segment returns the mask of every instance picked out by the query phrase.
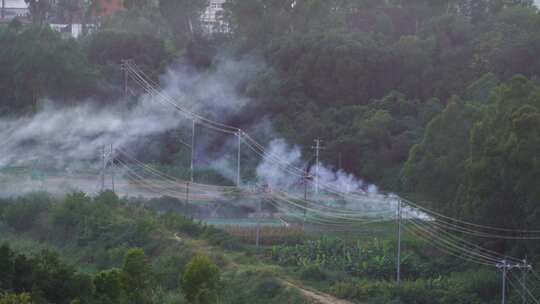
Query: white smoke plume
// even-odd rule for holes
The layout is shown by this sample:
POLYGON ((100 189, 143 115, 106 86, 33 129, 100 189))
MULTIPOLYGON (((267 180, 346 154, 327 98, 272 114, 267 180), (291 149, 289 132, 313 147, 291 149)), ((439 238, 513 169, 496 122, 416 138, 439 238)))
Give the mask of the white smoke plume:
MULTIPOLYGON (((257 175, 261 183, 265 183, 274 188, 286 189, 295 187, 303 183, 303 173, 299 170, 306 171, 306 166, 299 147, 290 145, 282 138, 270 141, 266 150, 267 154, 258 165, 257 170, 257 175), (298 169, 291 169, 295 167, 298 169)), ((314 186, 314 180, 318 179, 320 189, 332 192, 348 194, 353 193, 369 195, 374 196, 379 194, 378 188, 374 185, 366 183, 353 175, 342 170, 336 170, 330 166, 326 165, 322 162, 319 162, 318 170, 314 163, 308 168, 312 187, 314 186)))
MULTIPOLYGON (((140 144, 145 138, 180 128, 191 129, 191 122, 170 106, 158 102, 149 96, 144 94, 134 106, 124 102, 106 106, 98 106, 91 102, 85 102, 73 107, 58 107, 51 101, 43 101, 43 107, 36 114, 18 118, 0 119, 0 167, 26 165, 37 161, 61 166, 72 161, 98 159, 98 152, 103 145, 113 144, 117 147, 128 147, 140 144)), ((177 66, 169 69, 162 78, 164 92, 173 97, 179 105, 224 120, 231 115, 238 113, 248 100, 239 96, 237 88, 247 77, 251 77, 261 65, 253 60, 232 61, 223 59, 211 72, 198 72, 187 66, 177 66)), ((206 152, 207 140, 202 136, 198 138, 197 147, 201 159, 206 152)))
POLYGON ((301 153, 299 147, 295 146, 291 147, 286 143, 284 139, 275 139, 269 143, 266 155, 256 169, 257 176, 260 182, 268 185, 273 188, 287 189, 297 184, 299 179, 301 180, 301 175, 300 177, 284 169, 290 166, 299 166, 301 163, 301 153), (275 159, 279 157, 279 161, 275 159))
MULTIPOLYGON (((111 144, 123 150, 144 152, 150 148, 143 142, 150 137, 183 128, 186 134, 191 134, 191 121, 170 106, 159 102, 145 94, 133 105, 123 102, 103 107, 99 107, 90 102, 71 107, 59 107, 50 102, 34 115, 18 118, 0 120, 0 169, 7 166, 28 166, 36 162, 59 168, 71 167, 73 163, 84 162, 98 168, 100 164, 99 153, 102 147, 111 144)), ((264 65, 254 60, 222 60, 210 72, 199 72, 187 66, 172 66, 161 78, 164 93, 172 97, 180 105, 211 119, 226 123, 228 119, 241 112, 250 100, 239 93, 243 85, 259 71, 264 70, 264 65)), ((284 168, 294 166, 303 170, 307 165, 298 146, 291 146, 283 139, 278 138, 270 141, 267 146, 267 156, 259 160, 255 170, 257 182, 267 184, 272 188, 294 190, 303 187, 304 180, 298 171, 294 174, 284 168)), ((195 148, 197 165, 213 168, 231 181, 235 181, 237 138, 233 135, 214 134, 201 128, 198 132, 195 148), (216 137, 220 146, 215 145, 216 137)), ((318 174, 319 184, 339 193, 361 193, 375 201, 381 198, 376 186, 365 183, 353 175, 320 163, 318 174)), ((258 138, 275 138, 271 123, 266 118, 246 131, 258 138)), ((84 188, 85 178, 76 183, 75 187, 84 188)), ((312 177, 316 174, 313 164, 309 170, 312 177)), ((62 185, 61 189, 73 187, 68 185, 62 185)), ((188 145, 190 140, 184 140, 188 145)))
POLYGON ((0 167, 26 165, 36 161, 61 167, 69 162, 89 160, 98 158, 98 151, 105 145, 113 144, 117 147, 125 147, 149 136, 163 133, 179 126, 179 114, 153 102, 149 98, 143 97, 137 105, 130 107, 124 103, 103 108, 87 103, 74 107, 66 107, 60 108, 49 102, 35 115, 14 119, 0 120, 0 167))
POLYGON ((216 63, 214 68, 207 72, 198 72, 191 67, 183 65, 170 67, 167 71, 161 78, 161 82, 165 93, 182 103, 182 105, 208 118, 216 119, 223 122, 232 115, 240 113, 243 107, 249 103, 249 99, 238 93, 240 88, 246 81, 254 77, 257 73, 265 68, 265 65, 259 60, 248 58, 240 60, 233 60, 221 58, 216 63))

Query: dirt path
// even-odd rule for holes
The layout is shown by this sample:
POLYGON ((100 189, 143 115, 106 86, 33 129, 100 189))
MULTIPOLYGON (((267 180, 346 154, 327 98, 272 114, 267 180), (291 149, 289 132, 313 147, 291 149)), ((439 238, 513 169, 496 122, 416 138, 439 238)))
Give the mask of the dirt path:
POLYGON ((320 304, 354 304, 351 302, 346 300, 342 300, 328 294, 323 293, 318 291, 314 291, 306 289, 288 281, 282 279, 281 282, 286 286, 294 288, 300 291, 303 296, 320 304))

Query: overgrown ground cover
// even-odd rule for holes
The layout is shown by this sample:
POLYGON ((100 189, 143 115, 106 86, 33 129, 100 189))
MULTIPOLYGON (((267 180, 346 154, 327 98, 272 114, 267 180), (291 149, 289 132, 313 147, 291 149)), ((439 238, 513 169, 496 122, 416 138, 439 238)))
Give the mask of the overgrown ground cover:
MULTIPOLYGON (((181 283, 189 261, 199 253, 206 254, 219 269, 221 276, 219 283, 206 293, 200 298, 200 303, 280 303, 285 301, 289 303, 306 303, 304 299, 292 289, 285 288, 278 282, 275 268, 259 267, 257 260, 251 251, 240 252, 241 246, 234 238, 219 230, 196 223, 178 214, 168 213, 159 214, 141 203, 120 199, 111 192, 104 192, 93 199, 82 193, 69 194, 63 199, 57 200, 44 193, 36 193, 16 199, 3 200, 0 204, 0 243, 5 243, 14 252, 39 262, 44 255, 54 256, 54 265, 45 280, 58 279, 49 285, 36 284, 36 288, 7 285, 0 286, 5 297, 28 296, 37 303, 68 303, 75 301, 82 303, 186 303, 186 294, 181 283), (140 275, 148 278, 141 284, 143 293, 132 296, 140 298, 130 300, 123 295, 108 302, 103 302, 97 281, 100 276, 117 271, 120 277, 124 277, 127 260, 134 250, 143 253, 137 261, 148 261, 146 272, 140 275), (69 269, 69 273, 76 277, 83 276, 90 290, 89 294, 83 294, 75 288, 62 284, 57 267, 69 269), (52 296, 56 293, 66 294, 61 302, 52 296)), ((42 276, 40 271, 31 271, 30 280, 38 282, 42 276)), ((123 286, 118 293, 129 293, 130 287, 123 286)), ((3 262, 10 260, 4 257, 3 262)))
MULTIPOLYGON (((165 213, 154 210, 145 202, 136 202, 118 198, 111 192, 105 192, 92 199, 82 193, 72 193, 61 199, 55 199, 44 193, 36 193, 15 199, 3 200, 0 204, 0 242, 8 245, 15 254, 24 254, 35 266, 50 260, 76 279, 87 285, 93 291, 85 295, 74 292, 70 299, 88 303, 100 303, 99 278, 112 272, 124 273, 127 259, 136 250, 141 250, 148 261, 148 295, 144 303, 185 303, 185 294, 181 287, 182 277, 190 260, 199 253, 204 253, 218 268, 221 274, 212 296, 204 301, 224 303, 308 303, 294 288, 284 288, 283 280, 305 286, 360 303, 495 303, 499 301, 500 277, 494 269, 476 267, 444 255, 411 236, 404 235, 402 267, 403 280, 400 286, 395 285, 395 242, 393 238, 394 222, 378 224, 371 227, 378 235, 370 236, 368 230, 359 235, 331 233, 319 238, 313 234, 301 242, 264 246, 258 250, 251 245, 246 245, 224 231, 197 223, 177 213, 165 213)), ((52 284, 47 291, 39 292, 30 288, 0 287, 11 297, 30 297, 40 303, 53 303, 50 289, 71 287, 52 284)), ((120 289, 121 296, 109 303, 123 303, 127 295, 120 289)), ((511 301, 519 301, 518 293, 510 293, 511 301)), ((41 276, 37 275, 30 280, 38 280, 41 276)), ((47 272, 54 278, 57 273, 47 272)), ((538 287, 531 285, 533 291, 538 287)))

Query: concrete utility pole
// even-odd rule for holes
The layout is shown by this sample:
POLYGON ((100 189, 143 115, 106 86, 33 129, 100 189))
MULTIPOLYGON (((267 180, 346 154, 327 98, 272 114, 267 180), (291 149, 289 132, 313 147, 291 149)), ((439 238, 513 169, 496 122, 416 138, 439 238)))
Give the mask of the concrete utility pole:
POLYGON ((526 303, 527 299, 526 276, 527 272, 532 269, 531 265, 527 263, 525 258, 521 264, 509 264, 506 260, 502 260, 501 263, 496 264, 496 266, 502 273, 502 304, 506 304, 506 293, 507 287, 506 289, 507 275, 508 271, 514 268, 519 268, 522 272, 522 287, 521 291, 522 303, 526 303))
POLYGON ((522 288, 521 293, 522 299, 522 303, 525 304, 527 303, 527 286, 526 288, 527 272, 529 271, 533 268, 532 267, 531 265, 527 263, 527 259, 525 258, 522 263, 519 267, 522 273, 522 288))
POLYGON ((190 181, 193 182, 194 180, 194 157, 195 149, 194 151, 195 143, 195 131, 196 123, 194 119, 192 122, 192 130, 191 149, 191 154, 190 173, 190 181))
POLYGON ((123 72, 123 76, 124 80, 123 85, 124 97, 127 98, 128 94, 128 80, 129 76, 128 73, 128 69, 127 65, 129 64, 129 60, 122 60, 121 63, 121 68, 123 72))
POLYGON ((315 149, 316 156, 315 179, 315 194, 318 195, 319 193, 319 170, 320 162, 319 164, 320 150, 322 149, 321 144, 322 140, 318 139, 316 139, 313 141, 317 144, 313 147, 311 148, 315 149))
POLYGON ((101 192, 104 191, 105 187, 105 176, 106 162, 105 145, 103 145, 101 151, 102 168, 101 169, 101 192))
POLYGON ((398 198, 397 203, 397 246, 396 267, 396 284, 398 285, 400 284, 401 266, 401 261, 400 257, 401 253, 401 228, 402 212, 402 208, 401 199, 398 198))
POLYGON ((506 260, 502 260, 501 263, 497 264, 496 267, 502 271, 502 299, 501 303, 504 304, 506 303, 506 286, 507 272, 511 267, 511 265, 507 263, 507 261, 506 260))
POLYGON ((189 190, 190 184, 189 180, 186 184, 186 203, 189 204, 189 190))
POLYGON ((240 187, 241 183, 241 150, 242 134, 242 130, 239 129, 237 133, 238 140, 237 157, 237 178, 236 183, 237 187, 240 187))
POLYGON ((260 246, 260 235, 262 211, 261 202, 262 198, 258 200, 257 216, 258 222, 257 220, 256 235, 256 247, 259 248, 260 246))
POLYGON ((114 193, 115 191, 115 172, 114 155, 114 151, 113 144, 111 144, 110 147, 110 155, 111 173, 111 188, 114 193))
POLYGON ((308 169, 306 166, 306 169, 304 177, 304 200, 305 202, 303 220, 302 227, 302 231, 305 231, 305 226, 307 213, 308 201, 308 190, 307 192, 308 186, 308 182, 309 176, 308 169))
POLYGON ((261 193, 261 197, 258 201, 257 212, 257 218, 256 237, 256 247, 258 248, 260 247, 261 231, 262 208, 262 201, 270 190, 268 186, 269 185, 264 185, 260 187, 258 192, 261 193))

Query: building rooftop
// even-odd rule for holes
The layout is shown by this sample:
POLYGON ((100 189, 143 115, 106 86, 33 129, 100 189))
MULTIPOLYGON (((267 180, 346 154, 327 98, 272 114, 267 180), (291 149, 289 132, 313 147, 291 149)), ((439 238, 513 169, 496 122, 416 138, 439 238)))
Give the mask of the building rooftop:
POLYGON ((4 8, 9 9, 28 9, 28 6, 24 0, 2 0, 4 1, 0 2, 0 7, 2 2, 4 4, 4 8))

